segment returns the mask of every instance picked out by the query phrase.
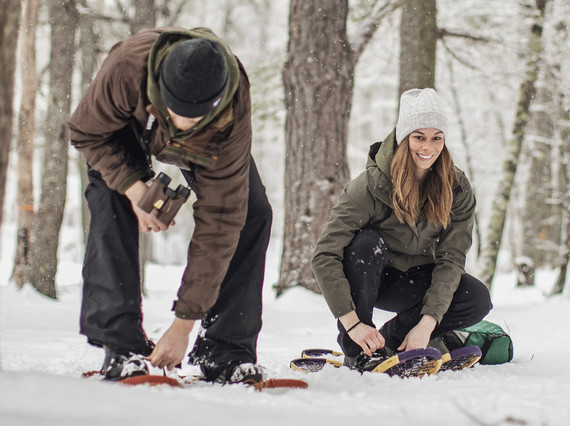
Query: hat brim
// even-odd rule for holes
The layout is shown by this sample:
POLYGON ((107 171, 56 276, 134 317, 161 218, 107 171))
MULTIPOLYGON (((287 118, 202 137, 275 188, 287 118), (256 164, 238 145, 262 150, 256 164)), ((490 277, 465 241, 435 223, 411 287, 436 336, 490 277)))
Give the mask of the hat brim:
POLYGON ((174 93, 174 92, 170 90, 164 82, 161 75, 159 81, 159 85, 161 96, 166 106, 176 114, 184 117, 191 118, 201 117, 207 114, 218 106, 225 92, 227 84, 214 96, 210 99, 206 101, 198 103, 186 102, 180 101, 174 93))

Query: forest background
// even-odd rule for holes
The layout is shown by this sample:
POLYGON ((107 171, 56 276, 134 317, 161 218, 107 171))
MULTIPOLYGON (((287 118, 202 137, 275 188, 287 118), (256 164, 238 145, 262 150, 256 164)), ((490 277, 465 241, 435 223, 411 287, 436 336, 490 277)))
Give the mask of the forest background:
MULTIPOLYGON (((399 94, 408 88, 435 86, 447 103, 451 125, 446 141, 458 166, 468 174, 478 199, 474 246, 469 255, 468 269, 491 286, 495 272, 517 270, 520 285, 532 285, 536 268, 557 270, 551 293, 563 292, 570 249, 570 204, 568 159, 570 154, 570 66, 568 28, 570 4, 563 0, 407 0, 397 1, 335 0, 224 0, 208 1, 156 0, 49 0, 2 0, 0 46, 0 190, 2 239, 11 238, 15 247, 0 256, 14 256, 13 282, 20 287, 28 283, 48 297, 57 298, 56 266, 63 261, 81 262, 89 217, 82 198, 85 163, 69 145, 65 122, 113 43, 143 29, 158 26, 209 27, 226 40, 247 69, 251 81, 254 131, 253 151, 274 210, 273 241, 282 242, 280 276, 273 284, 278 295, 297 285, 317 290, 308 263, 313 245, 341 188, 363 169, 369 144, 384 138, 396 124, 399 94)), ((177 220, 175 231, 146 236, 140 246, 147 263, 183 265, 192 228, 191 203, 187 203, 177 220)), ((177 171, 164 166, 169 175, 176 177, 177 171)))

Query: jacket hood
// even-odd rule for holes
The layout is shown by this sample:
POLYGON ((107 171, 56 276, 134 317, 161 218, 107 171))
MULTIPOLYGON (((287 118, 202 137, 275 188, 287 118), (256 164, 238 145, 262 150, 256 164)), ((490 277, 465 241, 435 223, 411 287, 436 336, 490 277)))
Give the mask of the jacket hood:
POLYGON ((397 149, 396 136, 396 128, 381 142, 377 142, 370 146, 369 153, 367 161, 366 168, 377 167, 386 177, 390 182, 391 180, 390 166, 394 156, 395 150, 397 149))

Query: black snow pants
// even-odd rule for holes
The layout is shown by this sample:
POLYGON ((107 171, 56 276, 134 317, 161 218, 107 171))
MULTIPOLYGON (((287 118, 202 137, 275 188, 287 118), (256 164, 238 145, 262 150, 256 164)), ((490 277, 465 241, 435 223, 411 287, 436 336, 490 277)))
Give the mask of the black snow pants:
MULTIPOLYGON (((87 336, 89 343, 99 346, 107 346, 115 350, 147 354, 150 347, 142 325, 141 287, 139 269, 139 232, 138 223, 130 202, 126 197, 108 188, 97 171, 89 169, 89 184, 85 193, 91 213, 91 221, 83 269, 83 295, 80 318, 80 332, 87 336)), ((256 166, 252 157, 250 170, 248 213, 236 250, 221 286, 219 297, 202 322, 205 331, 200 333, 192 353, 200 356, 196 363, 225 363, 229 361, 255 362, 257 339, 261 327, 262 295, 266 251, 269 239, 272 219, 272 211, 256 166)))
MULTIPOLYGON (((381 327, 380 332, 386 340, 386 346, 393 350, 397 349, 411 329, 420 321, 424 295, 430 286, 434 263, 411 268, 404 272, 391 267, 386 267, 387 248, 380 234, 373 229, 365 228, 356 234, 351 243, 345 250, 344 259, 344 273, 350 284, 352 297, 356 307, 356 312, 360 320, 367 325, 375 327, 373 320, 373 309, 377 308, 398 314, 381 327)), ((492 307, 489 292, 486 286, 474 277, 464 273, 447 312, 434 330, 431 337, 435 338, 449 331, 473 325, 483 319, 492 307)), ((348 335, 338 320, 339 337, 338 341, 344 353, 350 356, 356 355, 362 350, 348 335)))

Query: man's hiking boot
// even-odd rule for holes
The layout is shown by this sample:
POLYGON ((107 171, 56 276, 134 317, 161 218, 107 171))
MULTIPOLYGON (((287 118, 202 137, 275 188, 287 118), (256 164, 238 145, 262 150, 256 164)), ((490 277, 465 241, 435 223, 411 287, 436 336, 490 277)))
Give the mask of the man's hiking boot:
POLYGON ((247 383, 260 383, 263 379, 263 369, 260 365, 249 362, 232 362, 224 365, 212 365, 206 366, 200 365, 203 375, 201 380, 224 384, 247 383))
POLYGON ((124 379, 130 377, 149 374, 149 370, 144 358, 142 355, 131 352, 116 351, 105 346, 105 358, 102 369, 102 373, 105 380, 110 380, 115 381, 124 379))
POLYGON ((261 366, 257 364, 251 363, 242 363, 234 367, 230 377, 227 383, 260 383, 263 379, 263 370, 261 366))

